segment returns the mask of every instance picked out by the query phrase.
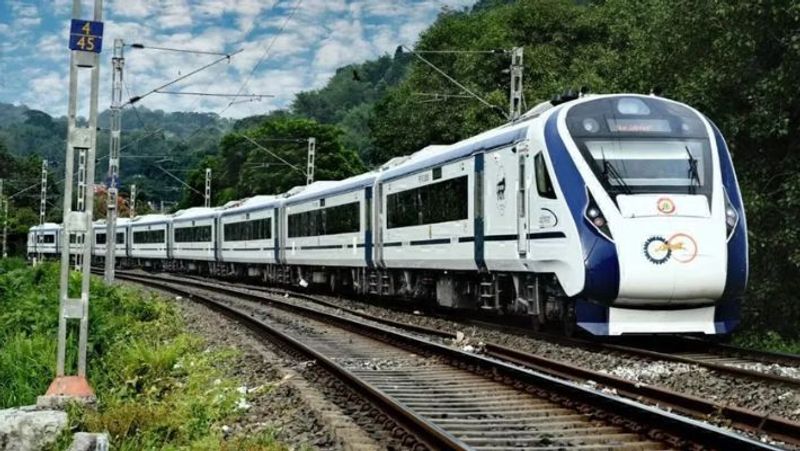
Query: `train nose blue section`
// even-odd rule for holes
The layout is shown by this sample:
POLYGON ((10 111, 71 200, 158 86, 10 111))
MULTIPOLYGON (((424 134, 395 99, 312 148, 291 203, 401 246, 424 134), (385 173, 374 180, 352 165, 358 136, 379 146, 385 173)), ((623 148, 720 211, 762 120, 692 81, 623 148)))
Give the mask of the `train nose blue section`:
POLYGON ((584 291, 578 296, 605 302, 611 302, 618 296, 620 279, 618 255, 615 244, 604 237, 588 223, 583 214, 588 202, 586 185, 574 162, 568 152, 563 140, 559 134, 557 123, 560 113, 554 113, 548 119, 545 128, 545 140, 548 147, 553 164, 553 168, 576 226, 584 253, 585 278, 584 291))

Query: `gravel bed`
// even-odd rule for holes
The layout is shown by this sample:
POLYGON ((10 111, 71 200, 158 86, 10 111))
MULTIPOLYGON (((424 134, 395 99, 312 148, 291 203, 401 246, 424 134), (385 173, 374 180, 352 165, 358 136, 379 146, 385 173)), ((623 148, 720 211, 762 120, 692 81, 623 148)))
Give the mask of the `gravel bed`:
MULTIPOLYGON (((573 363, 577 362, 585 368, 613 375, 643 384, 654 385, 724 404, 738 406, 771 415, 785 417, 795 421, 800 420, 800 391, 784 384, 762 381, 715 372, 701 366, 675 362, 660 361, 652 362, 612 352, 598 352, 553 343, 546 340, 516 335, 486 327, 422 315, 417 312, 406 313, 362 302, 325 296, 318 296, 323 299, 353 310, 357 310, 378 317, 449 332, 460 335, 457 341, 437 339, 466 351, 479 352, 483 343, 490 342, 557 360, 573 363)), ((334 310, 345 316, 351 315, 338 309, 331 309, 309 301, 289 296, 283 296, 284 301, 325 310, 334 310)), ((233 284, 237 288, 259 295, 264 295, 263 291, 248 289, 244 286, 233 284)), ((595 386, 590 380, 589 386, 595 386)))
MULTIPOLYGON (((723 404, 739 406, 763 413, 800 421, 800 390, 778 382, 760 381, 717 372, 698 365, 664 361, 649 361, 613 352, 599 352, 557 344, 545 340, 522 336, 485 327, 413 313, 406 313, 362 302, 327 296, 318 296, 323 300, 334 302, 342 307, 363 312, 378 317, 458 334, 461 339, 455 342, 439 338, 434 339, 470 352, 479 352, 483 343, 489 342, 535 354, 547 358, 573 363, 579 362, 580 366, 643 384, 654 385, 692 395, 723 404)), ((323 310, 334 310, 309 301, 285 295, 282 300, 323 310)), ((263 291, 248 289, 240 284, 235 287, 259 295, 264 295, 263 291)), ((337 309, 341 315, 352 316, 347 313, 337 309)), ((428 339, 432 337, 411 333, 428 339)))
POLYGON ((176 303, 187 325, 188 330, 204 338, 211 348, 234 348, 239 351, 232 365, 225 368, 226 374, 239 379, 245 384, 237 389, 242 395, 238 408, 244 412, 237 420, 221 427, 224 435, 229 437, 244 436, 267 429, 275 431, 277 440, 295 449, 338 450, 372 450, 378 445, 368 435, 305 381, 297 370, 303 368, 303 363, 281 357, 263 341, 253 336, 247 329, 200 304, 177 297, 170 296, 176 303))
POLYGON ((755 371, 768 374, 791 378, 800 379, 800 368, 791 366, 786 366, 775 363, 749 362, 747 363, 727 363, 726 366, 734 366, 743 369, 755 371))

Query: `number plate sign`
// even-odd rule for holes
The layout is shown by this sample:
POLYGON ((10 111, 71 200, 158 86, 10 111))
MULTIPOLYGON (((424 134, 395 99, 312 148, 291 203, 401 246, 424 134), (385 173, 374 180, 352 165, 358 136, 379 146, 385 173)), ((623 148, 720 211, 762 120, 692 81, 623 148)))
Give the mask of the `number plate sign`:
POLYGON ((103 22, 99 22, 84 20, 72 19, 70 29, 69 48, 72 50, 100 53, 102 49, 102 42, 104 25, 103 22))

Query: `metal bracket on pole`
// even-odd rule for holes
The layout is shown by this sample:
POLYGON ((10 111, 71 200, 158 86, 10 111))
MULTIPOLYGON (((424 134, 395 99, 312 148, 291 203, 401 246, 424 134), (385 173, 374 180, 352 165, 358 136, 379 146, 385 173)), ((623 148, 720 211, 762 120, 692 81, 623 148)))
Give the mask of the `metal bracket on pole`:
POLYGON ((115 38, 114 43, 112 62, 112 98, 110 112, 111 125, 108 170, 106 227, 106 246, 104 279, 106 283, 113 283, 115 275, 116 227, 120 155, 122 91, 124 62, 123 47, 123 41, 115 38))
POLYGON ((308 139, 308 149, 307 172, 307 186, 314 182, 315 162, 316 144, 316 140, 313 136, 308 139))
POLYGON ((91 240, 84 237, 93 237, 92 226, 94 194, 96 137, 98 113, 99 55, 102 48, 103 25, 102 20, 102 0, 94 0, 93 20, 81 19, 81 0, 73 0, 69 47, 70 53, 69 99, 67 116, 68 126, 63 203, 63 232, 61 258, 59 302, 59 321, 56 377, 40 403, 52 402, 48 398, 67 398, 83 400, 91 400, 94 394, 86 379, 86 366, 89 318, 89 302, 91 270, 91 240), (70 247, 69 239, 71 232, 82 238, 82 266, 80 295, 72 295, 69 288, 70 270, 70 247), (79 320, 79 326, 76 376, 67 376, 65 365, 67 353, 67 328, 69 320, 79 320), (77 125, 79 74, 87 72, 90 76, 90 92, 88 100, 88 123, 85 128, 77 125), (76 149, 80 155, 79 164, 86 172, 80 171, 78 208, 73 211, 73 178, 76 149))
POLYGON ((211 204, 211 182, 212 172, 210 168, 206 168, 205 173, 205 180, 204 203, 205 208, 209 208, 211 204))
POLYGON ((512 59, 510 69, 510 118, 513 122, 521 116, 522 112, 523 80, 523 63, 524 47, 514 47, 511 52, 512 59))

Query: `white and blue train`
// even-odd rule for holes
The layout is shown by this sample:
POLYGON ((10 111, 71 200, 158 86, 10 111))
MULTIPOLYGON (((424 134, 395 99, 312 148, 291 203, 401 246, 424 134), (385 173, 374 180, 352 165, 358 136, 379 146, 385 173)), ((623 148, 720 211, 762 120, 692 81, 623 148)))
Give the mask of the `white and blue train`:
MULTIPOLYGON (((317 182, 277 196, 258 196, 214 209, 193 208, 170 216, 148 215, 119 224, 118 251, 121 264, 240 277, 256 277, 266 282, 303 286, 327 286, 336 291, 426 300, 448 307, 528 314, 537 326, 553 319, 596 335, 671 333, 727 334, 737 325, 748 274, 747 235, 743 205, 730 154, 721 133, 709 119, 691 107, 659 97, 625 94, 584 96, 561 104, 543 103, 514 122, 451 145, 426 147, 413 155, 395 158, 373 172, 334 182, 317 182)), ((60 239, 52 224, 31 229, 29 253, 36 254, 38 247, 56 253, 60 239)), ((104 228, 95 229, 95 243, 105 243, 104 228)))

